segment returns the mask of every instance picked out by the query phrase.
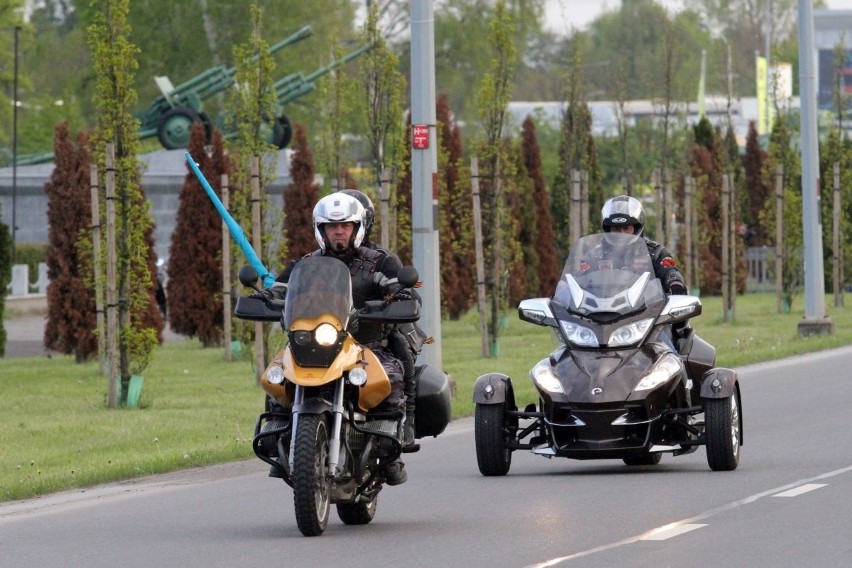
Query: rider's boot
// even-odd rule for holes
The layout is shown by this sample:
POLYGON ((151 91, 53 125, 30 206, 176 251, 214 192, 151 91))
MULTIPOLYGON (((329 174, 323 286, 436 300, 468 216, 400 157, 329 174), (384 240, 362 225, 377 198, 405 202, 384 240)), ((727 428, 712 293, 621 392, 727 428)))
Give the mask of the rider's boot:
POLYGON ((407 482, 407 473, 404 468, 404 463, 399 457, 397 459, 384 465, 383 472, 386 483, 390 486, 395 486, 407 482))
POLYGON ((416 429, 415 418, 417 385, 416 384, 416 375, 413 360, 403 361, 404 371, 404 378, 403 388, 406 399, 405 419, 403 427, 403 447, 402 451, 405 453, 411 453, 419 451, 420 445, 416 441, 416 429))

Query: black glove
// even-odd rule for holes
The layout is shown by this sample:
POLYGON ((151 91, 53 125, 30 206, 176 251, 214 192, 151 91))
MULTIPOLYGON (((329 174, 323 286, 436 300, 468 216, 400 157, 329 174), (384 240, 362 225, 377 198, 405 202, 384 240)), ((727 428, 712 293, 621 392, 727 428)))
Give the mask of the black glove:
POLYGON ((392 301, 414 300, 418 298, 416 292, 408 288, 401 288, 392 295, 392 301))
POLYGON ((273 299, 273 292, 269 289, 262 289, 264 290, 256 291, 252 292, 249 297, 252 298, 259 299, 267 301, 273 299))
POLYGON ((678 282, 673 282, 670 286, 670 295, 687 295, 687 289, 682 283, 678 282))

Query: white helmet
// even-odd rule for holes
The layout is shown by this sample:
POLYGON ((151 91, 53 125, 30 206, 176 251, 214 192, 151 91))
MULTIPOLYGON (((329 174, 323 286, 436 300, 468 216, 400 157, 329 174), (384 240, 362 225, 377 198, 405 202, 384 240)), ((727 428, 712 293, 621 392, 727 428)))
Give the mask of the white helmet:
POLYGON ((363 240, 365 232, 365 209, 356 198, 341 192, 337 192, 322 198, 317 203, 313 211, 313 222, 315 238, 321 249, 326 252, 328 244, 322 225, 326 223, 339 223, 352 222, 356 225, 349 244, 352 249, 360 246, 363 240))

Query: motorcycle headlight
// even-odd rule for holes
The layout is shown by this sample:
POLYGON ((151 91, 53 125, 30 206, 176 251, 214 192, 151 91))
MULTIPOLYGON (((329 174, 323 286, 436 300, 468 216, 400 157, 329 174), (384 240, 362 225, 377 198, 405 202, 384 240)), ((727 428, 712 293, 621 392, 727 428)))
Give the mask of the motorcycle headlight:
POLYGON ((677 376, 683 370, 683 365, 680 359, 672 353, 667 353, 656 362, 652 369, 639 383, 634 389, 634 391, 648 390, 653 389, 677 376))
POLYGON ((365 369, 361 367, 357 367, 350 370, 348 374, 349 382, 356 386, 360 386, 365 384, 367 380, 367 373, 365 369))
POLYGON ((534 366, 530 373, 531 379, 543 390, 553 393, 559 393, 564 394, 564 390, 561 383, 553 373, 552 367, 548 359, 544 359, 534 366))
POLYGON ((332 325, 327 323, 323 323, 314 330, 314 338, 317 343, 322 346, 330 346, 336 343, 338 336, 337 329, 332 325))
POLYGON ((284 371, 282 367, 275 365, 267 369, 266 376, 268 383, 275 385, 280 384, 284 382, 284 371))
POLYGON ((583 347, 598 347, 599 343, 594 331, 588 328, 569 321, 560 321, 560 325, 563 333, 568 342, 576 346, 583 347))
POLYGON ((617 328, 610 336, 608 344, 611 347, 629 346, 637 343, 643 339, 653 323, 653 318, 646 318, 617 328))

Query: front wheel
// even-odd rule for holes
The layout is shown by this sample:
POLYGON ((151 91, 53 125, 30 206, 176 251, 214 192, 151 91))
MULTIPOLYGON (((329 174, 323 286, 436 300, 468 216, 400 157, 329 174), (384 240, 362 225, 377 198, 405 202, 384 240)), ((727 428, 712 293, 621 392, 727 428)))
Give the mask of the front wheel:
POLYGON ((714 399, 704 399, 705 417, 705 429, 707 460, 710 468, 716 471, 730 471, 736 469, 738 465, 741 443, 741 422, 737 395, 735 391, 730 398, 714 399))
POLYGON ((300 531, 306 536, 317 536, 322 534, 327 526, 330 510, 331 477, 328 466, 329 442, 329 433, 327 421, 323 415, 308 414, 298 416, 294 453, 292 477, 296 520, 300 531))
POLYGON ((477 460, 479 469, 483 476, 502 476, 507 474, 511 466, 512 451, 506 445, 508 433, 505 417, 504 404, 476 404, 475 413, 475 439, 477 460))
POLYGON ((364 525, 370 523, 374 517, 376 512, 378 495, 376 493, 369 502, 347 503, 338 503, 336 507, 338 515, 342 522, 347 525, 364 525))

